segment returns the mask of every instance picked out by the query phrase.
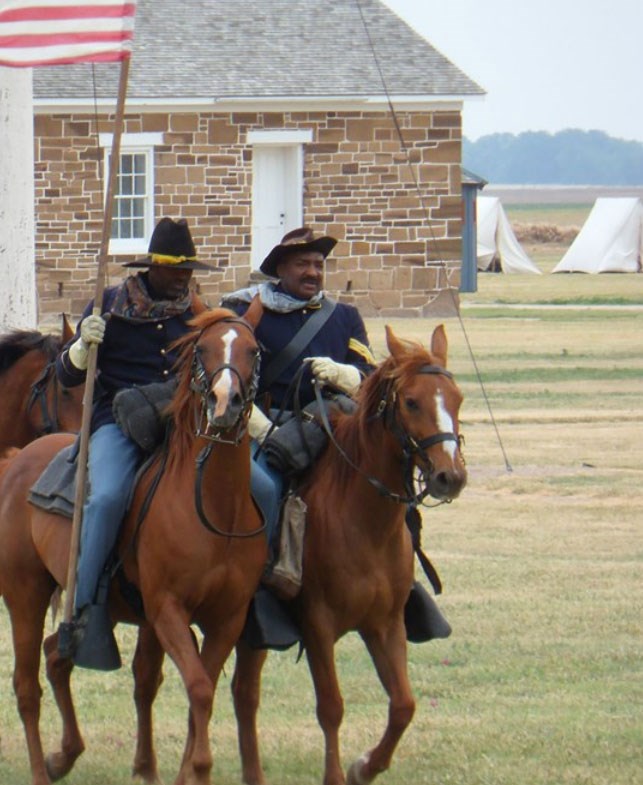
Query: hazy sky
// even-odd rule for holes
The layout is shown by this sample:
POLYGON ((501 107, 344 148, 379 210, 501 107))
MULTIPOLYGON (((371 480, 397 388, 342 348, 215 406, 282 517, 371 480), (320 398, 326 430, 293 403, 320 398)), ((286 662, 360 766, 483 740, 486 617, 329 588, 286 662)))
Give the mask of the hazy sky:
POLYGON ((464 104, 464 135, 473 140, 490 133, 503 132, 519 133, 526 130, 545 130, 553 133, 566 128, 599 129, 617 138, 643 141, 643 0, 382 0, 487 92, 486 97, 466 100, 464 104))

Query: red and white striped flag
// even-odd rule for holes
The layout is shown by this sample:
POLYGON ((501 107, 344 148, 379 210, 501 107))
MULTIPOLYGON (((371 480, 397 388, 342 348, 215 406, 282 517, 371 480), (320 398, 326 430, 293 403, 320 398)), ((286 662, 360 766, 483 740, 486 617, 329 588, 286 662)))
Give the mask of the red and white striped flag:
POLYGON ((26 67, 67 64, 82 62, 109 62, 122 60, 130 56, 133 37, 136 0, 19 0, 0 0, 0 66, 26 67))

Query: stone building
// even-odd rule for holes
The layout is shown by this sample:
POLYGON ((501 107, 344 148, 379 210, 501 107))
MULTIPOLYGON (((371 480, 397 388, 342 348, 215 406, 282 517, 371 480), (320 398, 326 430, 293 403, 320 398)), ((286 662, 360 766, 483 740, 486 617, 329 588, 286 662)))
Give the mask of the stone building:
MULTIPOLYGON (((358 306, 365 316, 415 316, 430 313, 446 292, 457 303, 462 237, 461 157, 461 114, 463 100, 483 91, 379 0, 258 0, 250 18, 247 4, 232 0, 138 0, 110 253, 109 283, 123 278, 121 263, 145 254, 152 227, 163 215, 188 218, 200 257, 213 263, 215 271, 198 277, 198 286, 209 302, 255 278, 260 261, 285 232, 303 223, 340 240, 327 265, 326 287, 330 294, 358 306)), ((40 320, 53 322, 62 311, 77 317, 93 291, 102 224, 104 192, 119 72, 118 65, 81 65, 34 70, 36 251, 40 320)))

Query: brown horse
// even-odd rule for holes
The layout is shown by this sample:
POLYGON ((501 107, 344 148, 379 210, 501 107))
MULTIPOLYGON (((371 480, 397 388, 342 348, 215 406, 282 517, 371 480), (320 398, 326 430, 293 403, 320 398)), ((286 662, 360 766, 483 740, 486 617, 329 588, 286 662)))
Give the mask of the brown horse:
MULTIPOLYGON (((134 662, 139 730, 134 773, 148 782, 159 782, 151 736, 151 705, 160 683, 163 653, 168 652, 180 671, 189 699, 189 729, 177 785, 208 785, 212 763, 208 727, 218 675, 240 634, 266 558, 266 545, 261 516, 251 499, 249 442, 245 427, 256 384, 259 353, 251 307, 243 320, 224 308, 206 312, 192 320, 193 331, 183 338, 177 391, 170 407, 172 426, 166 449, 160 451, 137 487, 118 542, 126 576, 141 592, 147 623, 142 629, 134 662), (190 626, 196 623, 204 636, 198 653, 190 626)), ((37 679, 45 613, 57 586, 62 586, 66 577, 70 529, 69 522, 31 506, 27 500, 30 487, 53 456, 72 438, 66 435, 51 435, 32 442, 6 464, 0 484, 0 589, 10 612, 15 654, 14 687, 26 735, 33 785, 45 785, 65 775, 83 749, 70 689, 71 662, 58 656, 56 632, 45 641, 47 671, 62 718, 63 730, 60 750, 45 759, 39 732, 40 685, 37 679)), ((109 604, 113 619, 140 622, 112 587, 109 604)))
MULTIPOLYGON (((425 493, 441 500, 455 499, 467 481, 458 429, 458 412, 463 397, 446 367, 447 341, 442 325, 433 332, 430 353, 417 345, 400 342, 387 327, 387 344, 391 354, 362 385, 355 414, 337 414, 334 420, 334 444, 329 444, 299 491, 308 508, 304 553, 303 586, 295 605, 317 698, 317 716, 325 737, 324 785, 366 785, 389 766, 395 749, 415 710, 408 677, 404 609, 413 581, 413 548, 404 517, 407 503, 416 504, 425 493), (351 765, 346 781, 340 762, 339 734, 343 705, 334 662, 334 643, 348 631, 357 630, 367 647, 389 699, 388 723, 379 743, 351 765), (416 484, 408 480, 415 472, 416 484)), ((263 785, 265 781, 259 758, 256 725, 261 673, 266 654, 239 646, 233 688, 244 780, 247 785, 263 785)))
POLYGON ((54 361, 61 348, 73 335, 73 330, 64 316, 62 336, 49 335, 36 331, 16 330, 0 336, 0 432, 0 455, 7 448, 13 446, 22 447, 42 435, 58 431, 77 432, 80 427, 82 408, 83 387, 69 389, 62 386, 56 379, 54 361))

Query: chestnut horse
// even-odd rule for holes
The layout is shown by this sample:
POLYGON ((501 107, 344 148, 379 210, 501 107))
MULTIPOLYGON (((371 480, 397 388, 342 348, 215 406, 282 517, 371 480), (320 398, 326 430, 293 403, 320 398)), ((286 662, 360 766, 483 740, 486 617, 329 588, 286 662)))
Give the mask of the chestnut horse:
MULTIPOLYGON (((334 436, 298 491, 307 506, 302 589, 295 605, 316 694, 318 719, 325 738, 324 785, 365 785, 389 767, 395 748, 414 715, 414 702, 408 678, 404 608, 413 582, 413 547, 405 519, 406 503, 416 504, 427 494, 444 501, 457 497, 467 480, 460 444, 458 417, 462 396, 447 367, 447 339, 441 324, 433 333, 430 353, 416 344, 403 343, 386 327, 389 356, 362 384, 354 414, 337 414, 333 420, 334 436), (343 713, 343 703, 335 667, 334 644, 350 630, 357 630, 367 647, 389 699, 388 723, 378 744, 352 764, 345 780, 339 750, 339 729, 343 713)), ((232 690, 237 717, 244 784, 263 785, 265 781, 259 758, 256 725, 261 673, 266 654, 239 646, 232 690)))
POLYGON ((62 336, 47 335, 37 331, 16 330, 0 336, 0 450, 0 455, 8 446, 22 447, 41 435, 59 431, 78 432, 81 423, 83 387, 69 389, 62 386, 56 379, 54 361, 61 348, 75 334, 64 316, 62 336))
MULTIPOLYGON (((151 736, 151 705, 161 680, 163 652, 168 652, 181 674, 189 701, 188 737, 176 785, 208 785, 212 763, 208 728, 218 676, 242 630, 248 608, 267 557, 262 518, 251 497, 249 439, 245 428, 257 381, 259 352, 251 307, 243 320, 225 308, 206 312, 191 321, 193 330, 182 339, 177 391, 169 408, 172 425, 166 447, 160 450, 138 484, 119 539, 119 548, 126 577, 140 589, 146 617, 133 663, 139 727, 134 773, 147 782, 159 782, 151 736), (198 652, 190 625, 197 624, 204 637, 198 652)), ((59 657, 56 632, 45 641, 47 672, 64 723, 60 750, 44 758, 39 728, 40 689, 38 675, 44 619, 53 594, 66 580, 70 530, 70 521, 35 508, 27 500, 29 490, 50 459, 73 438, 59 433, 35 440, 6 463, 0 486, 0 589, 9 610, 15 653, 14 687, 27 741, 33 785, 47 785, 65 775, 83 749, 70 689, 71 662, 59 657)), ((142 623, 125 604, 114 584, 110 596, 111 619, 142 623)))

